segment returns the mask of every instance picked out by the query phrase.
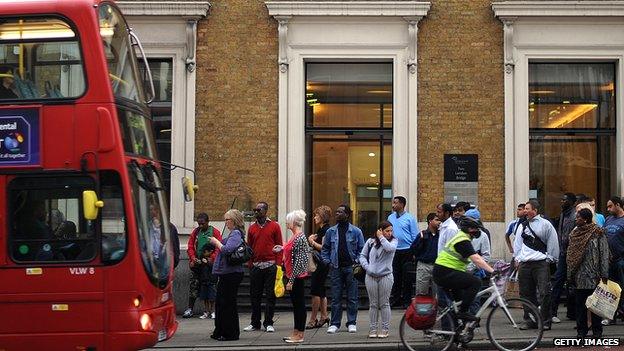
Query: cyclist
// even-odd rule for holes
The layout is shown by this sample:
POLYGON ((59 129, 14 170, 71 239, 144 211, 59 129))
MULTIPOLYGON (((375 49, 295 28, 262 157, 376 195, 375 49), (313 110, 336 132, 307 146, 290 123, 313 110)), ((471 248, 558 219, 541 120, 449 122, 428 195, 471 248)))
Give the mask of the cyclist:
POLYGON ((454 301, 461 300, 459 311, 457 318, 466 321, 474 321, 478 319, 473 315, 469 313, 469 308, 481 286, 481 281, 473 275, 466 272, 467 266, 471 260, 478 267, 483 269, 489 273, 494 273, 494 269, 489 266, 478 253, 476 253, 471 243, 471 239, 480 237, 482 226, 479 222, 472 218, 463 216, 459 221, 459 231, 454 237, 450 239, 439 253, 433 269, 433 279, 436 284, 450 291, 454 301))

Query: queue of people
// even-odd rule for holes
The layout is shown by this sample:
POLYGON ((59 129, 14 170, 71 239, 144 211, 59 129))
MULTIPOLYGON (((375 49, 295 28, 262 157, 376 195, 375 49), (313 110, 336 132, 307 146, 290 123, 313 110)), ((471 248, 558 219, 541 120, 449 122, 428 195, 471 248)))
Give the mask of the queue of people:
MULTIPOLYGON (((441 308, 452 300, 460 301, 458 319, 473 321, 480 301, 474 301, 485 277, 497 273, 488 262, 492 256, 489 231, 484 227, 478 211, 465 202, 454 207, 442 202, 427 217, 427 229, 419 230, 414 216, 405 210, 407 201, 403 196, 393 197, 393 211, 366 240, 361 230, 351 223, 352 211, 348 205, 338 205, 333 215, 336 224, 332 226, 332 209, 322 205, 312 212, 316 232, 307 236, 304 230, 307 214, 301 209, 286 214, 286 226, 290 233, 288 241, 283 244, 280 226, 267 217, 268 204, 260 201, 254 209, 255 221, 246 232, 242 212, 232 209, 223 216, 230 234, 225 238, 208 223, 207 213, 197 215, 198 226, 189 237, 189 262, 192 268, 188 307, 183 317, 191 317, 194 302, 199 297, 205 302, 205 313, 199 318, 215 318, 215 328, 211 338, 222 341, 235 340, 240 337, 237 297, 244 270, 244 264, 231 264, 229 256, 246 244, 254 251, 247 263, 250 273, 251 323, 241 331, 274 332, 275 282, 277 267, 283 267, 285 288, 291 299, 294 324, 291 333, 282 339, 287 343, 302 343, 305 339, 305 330, 327 327, 327 334, 339 333, 342 324, 343 296, 346 302, 346 331, 357 333, 358 293, 357 271, 362 269, 369 302, 369 338, 386 338, 391 332, 391 307, 404 307, 415 295, 435 295, 441 308), (305 280, 310 280, 311 314, 307 318, 305 280), (328 279, 331 291, 325 293, 328 279)), ((561 215, 555 224, 540 214, 540 204, 535 198, 517 206, 517 218, 508 225, 505 237, 509 251, 513 254, 513 265, 518 272, 520 296, 538 305, 545 330, 560 321, 557 315, 561 290, 568 293, 568 318, 576 319, 578 337, 586 337, 590 329, 594 337, 602 336, 602 325, 609 324, 586 310, 585 301, 600 281, 612 280, 622 283, 624 278, 624 206, 620 197, 612 197, 606 205, 610 215, 603 222, 595 211, 595 200, 567 193, 562 198, 561 215)), ((522 330, 536 328, 536 324, 527 313, 522 330)))

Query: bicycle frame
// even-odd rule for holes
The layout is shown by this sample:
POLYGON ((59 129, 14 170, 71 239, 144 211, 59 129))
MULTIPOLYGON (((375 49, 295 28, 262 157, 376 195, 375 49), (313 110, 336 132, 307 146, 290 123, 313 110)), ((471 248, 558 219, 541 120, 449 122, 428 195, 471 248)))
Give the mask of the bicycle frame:
MULTIPOLYGON (((479 318, 483 315, 487 308, 495 301, 498 303, 499 307, 503 309, 507 317, 513 324, 514 328, 519 327, 516 322, 512 317, 506 305, 505 300, 502 295, 498 290, 495 283, 494 278, 490 278, 490 287, 477 293, 476 298, 480 297, 486 294, 490 294, 487 300, 482 305, 477 312, 475 316, 479 318)), ((444 309, 437 318, 436 321, 438 321, 448 313, 452 309, 456 313, 458 312, 458 308, 462 301, 453 301, 453 304, 444 309)), ((440 334, 452 335, 456 333, 455 331, 440 331, 436 330, 435 333, 440 334)))

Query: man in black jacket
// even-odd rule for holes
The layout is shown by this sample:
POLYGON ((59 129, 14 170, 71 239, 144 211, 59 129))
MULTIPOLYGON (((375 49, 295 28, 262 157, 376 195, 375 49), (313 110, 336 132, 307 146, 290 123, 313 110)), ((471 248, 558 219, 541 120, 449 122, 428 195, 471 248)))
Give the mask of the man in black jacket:
POLYGON ((437 257, 438 235, 438 229, 441 222, 437 217, 435 213, 429 213, 427 217, 428 228, 419 233, 419 240, 415 240, 411 247, 417 265, 416 270, 416 295, 431 295, 434 291, 432 274, 433 270, 433 265, 437 257))
MULTIPOLYGON (((566 254, 569 241, 569 234, 574 229, 576 217, 575 205, 577 201, 576 195, 572 193, 565 193, 561 200, 561 213, 558 220, 557 231, 560 248, 560 254, 554 278, 551 307, 552 305, 552 322, 559 324, 560 320, 557 315, 561 294, 563 290, 567 272, 566 254)), ((570 297, 572 289, 567 289, 567 318, 575 320, 575 310, 574 301, 570 297)))

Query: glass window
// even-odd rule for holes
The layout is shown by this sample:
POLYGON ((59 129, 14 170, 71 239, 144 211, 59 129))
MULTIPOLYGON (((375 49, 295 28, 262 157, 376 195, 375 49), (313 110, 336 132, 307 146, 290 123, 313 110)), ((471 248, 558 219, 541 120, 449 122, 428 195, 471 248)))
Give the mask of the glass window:
POLYGON ((529 69, 530 183, 531 196, 536 197, 542 202, 545 214, 552 218, 557 218, 561 210, 560 200, 563 193, 568 192, 596 197, 597 210, 604 211, 607 199, 612 195, 615 187, 615 65, 611 63, 530 63, 529 69))
POLYGON ((118 97, 126 98, 141 103, 145 102, 144 94, 139 76, 133 49, 130 40, 128 29, 124 18, 114 6, 104 3, 97 8, 100 26, 100 33, 105 54, 107 59, 109 75, 114 95, 118 97))
POLYGON ((85 220, 82 213, 82 191, 94 189, 94 181, 88 177, 66 177, 32 177, 16 178, 9 184, 9 222, 10 230, 9 241, 11 248, 11 254, 14 260, 20 262, 66 262, 71 261, 84 262, 92 260, 97 254, 96 237, 94 233, 94 224, 90 221, 85 220))
POLYGON ((124 258, 127 248, 127 232, 121 180, 118 173, 110 171, 103 171, 101 174, 101 198, 105 205, 101 210, 101 226, 102 238, 101 249, 102 261, 106 264, 112 264, 120 261, 124 258))
POLYGON ((135 204, 135 212, 139 236, 139 244, 143 265, 148 276, 154 285, 164 288, 167 283, 170 268, 173 263, 171 249, 169 225, 165 201, 165 197, 160 176, 155 168, 149 164, 143 165, 132 163, 129 168, 135 204))
POLYGON ((118 106, 118 113, 120 121, 122 137, 124 145, 125 152, 135 155, 143 156, 154 159, 156 157, 153 134, 152 120, 140 114, 118 106))
MULTIPOLYGON (((171 163, 172 110, 172 102, 173 64, 172 59, 168 58, 164 59, 156 58, 147 59, 152 73, 156 95, 153 102, 150 105, 152 113, 153 129, 159 159, 171 163)), ((169 195, 171 172, 168 167, 162 167, 163 179, 167 194, 167 199, 169 199, 169 195)), ((146 77, 144 65, 142 61, 139 64, 142 73, 142 77, 146 77)), ((150 84, 146 80, 144 84, 150 84)))
POLYGON ((69 24, 60 19, 54 18, 10 18, 0 22, 0 100, 29 100, 71 98, 80 97, 85 91, 86 87, 81 54, 76 34, 69 24))
POLYGON ((308 185, 307 190, 308 206, 310 211, 321 205, 327 205, 334 209, 342 203, 349 205, 353 211, 352 222, 361 228, 366 235, 373 234, 380 220, 385 220, 391 211, 392 185, 392 63, 306 63, 306 103, 307 169, 308 185))

